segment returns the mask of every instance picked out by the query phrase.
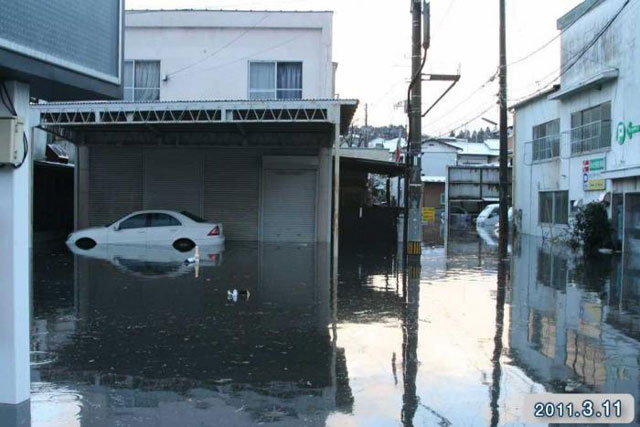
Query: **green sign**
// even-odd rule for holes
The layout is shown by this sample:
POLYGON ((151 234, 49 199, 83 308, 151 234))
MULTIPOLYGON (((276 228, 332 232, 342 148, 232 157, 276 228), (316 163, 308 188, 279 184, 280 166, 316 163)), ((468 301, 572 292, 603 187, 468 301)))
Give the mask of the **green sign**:
POLYGON ((634 125, 630 121, 627 126, 622 120, 618 125, 617 130, 617 139, 620 145, 623 145, 626 141, 628 137, 630 141, 635 133, 640 133, 640 125, 634 125))
POLYGON ((600 171, 604 171, 605 169, 605 158, 597 158, 595 159, 591 159, 589 163, 589 171, 594 172, 600 171))

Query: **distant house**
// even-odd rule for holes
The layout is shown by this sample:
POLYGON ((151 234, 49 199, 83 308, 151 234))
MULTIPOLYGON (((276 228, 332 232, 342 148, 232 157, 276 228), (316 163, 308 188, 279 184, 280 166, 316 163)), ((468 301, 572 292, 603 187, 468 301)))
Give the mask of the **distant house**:
POLYGON ((499 140, 490 139, 480 143, 454 138, 431 138, 423 140, 422 147, 422 158, 423 208, 434 208, 438 216, 446 204, 445 193, 447 170, 450 166, 497 164, 499 156, 499 140))

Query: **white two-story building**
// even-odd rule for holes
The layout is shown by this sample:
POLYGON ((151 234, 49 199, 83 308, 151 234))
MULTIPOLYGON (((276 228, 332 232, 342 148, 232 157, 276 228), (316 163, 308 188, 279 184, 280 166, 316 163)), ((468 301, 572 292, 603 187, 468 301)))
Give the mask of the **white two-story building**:
POLYGON ((295 242, 330 242, 338 203, 333 202, 339 182, 339 160, 334 160, 340 133, 346 133, 358 101, 334 99, 335 65, 332 59, 332 12, 291 12, 180 10, 154 11, 138 10, 126 12, 123 78, 124 101, 39 104, 33 108, 39 113, 40 126, 73 142, 78 148, 75 183, 75 228, 107 224, 132 211, 147 209, 187 210, 204 218, 223 222, 228 240, 295 242))
POLYGON ((640 12, 634 0, 586 0, 558 20, 558 28, 562 33, 562 61, 559 84, 513 106, 515 117, 514 201, 517 223, 522 233, 548 237, 559 237, 566 231, 576 208, 594 201, 607 201, 617 242, 633 246, 640 228, 640 108, 638 101, 640 90, 640 12))

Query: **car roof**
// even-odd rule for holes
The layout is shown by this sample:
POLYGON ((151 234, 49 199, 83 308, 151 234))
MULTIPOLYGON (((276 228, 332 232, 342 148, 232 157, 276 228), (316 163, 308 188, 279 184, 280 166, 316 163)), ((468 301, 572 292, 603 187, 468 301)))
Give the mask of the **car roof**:
POLYGON ((192 219, 187 216, 176 211, 166 210, 142 210, 138 211, 135 211, 120 218, 122 220, 138 215, 158 213, 161 214, 165 214, 179 218, 181 221, 185 221, 194 222, 192 219))
POLYGON ((129 216, 138 214, 159 213, 174 215, 181 215, 180 213, 176 211, 166 210, 142 210, 138 211, 135 211, 125 216, 129 216))

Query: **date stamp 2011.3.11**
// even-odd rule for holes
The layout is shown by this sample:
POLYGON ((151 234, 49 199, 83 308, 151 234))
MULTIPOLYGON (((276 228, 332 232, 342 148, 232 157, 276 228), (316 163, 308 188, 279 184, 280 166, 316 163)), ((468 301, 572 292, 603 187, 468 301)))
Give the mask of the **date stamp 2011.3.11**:
POLYGON ((534 394, 526 396, 523 408, 525 421, 542 423, 585 424, 596 423, 625 424, 633 422, 635 417, 635 402, 633 396, 629 394, 534 394))

